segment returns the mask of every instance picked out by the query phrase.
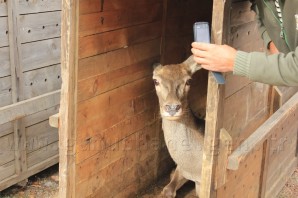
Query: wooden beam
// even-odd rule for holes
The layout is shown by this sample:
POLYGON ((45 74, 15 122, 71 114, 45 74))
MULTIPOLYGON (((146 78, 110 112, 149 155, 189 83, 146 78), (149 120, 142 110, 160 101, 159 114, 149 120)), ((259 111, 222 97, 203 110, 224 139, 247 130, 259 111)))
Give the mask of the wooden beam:
POLYGON ((228 169, 233 170, 238 170, 239 167, 241 163, 242 162, 246 159, 249 154, 254 152, 257 149, 262 149, 263 144, 266 139, 274 132, 279 123, 281 123, 294 113, 293 112, 297 111, 298 107, 298 93, 296 93, 291 99, 278 110, 261 126, 249 137, 229 156, 228 161, 228 169))
MULTIPOLYGON (((201 185, 200 190, 200 197, 216 197, 216 189, 215 191, 216 177, 215 179, 217 160, 218 154, 218 150, 220 135, 220 130, 223 124, 223 111, 224 103, 223 105, 224 97, 224 86, 217 84, 212 74, 210 72, 208 83, 208 88, 206 116, 206 123, 204 145, 201 185)), ((224 0, 213 0, 213 14, 212 18, 217 20, 213 20, 212 24, 211 33, 212 42, 216 44, 224 44, 228 42, 227 35, 228 35, 226 31, 229 30, 229 16, 231 0, 222 1, 224 0)))
POLYGON ((77 101, 78 57, 78 39, 79 35, 78 31, 79 25, 79 7, 80 1, 74 0, 62 0, 62 31, 61 42, 62 40, 61 49, 61 74, 63 81, 61 91, 61 100, 59 114, 60 112, 59 135, 59 152, 60 156, 59 161, 59 197, 75 197, 76 177, 76 154, 75 156, 76 148, 76 127, 77 101))
POLYGON ((5 123, 8 122, 16 120, 31 114, 41 111, 59 104, 60 98, 60 90, 59 90, 52 92, 36 97, 26 100, 10 105, 0 108, 0 125, 5 123))
POLYGON ((59 113, 56 114, 49 117, 49 124, 51 127, 58 128, 59 126, 59 113))
MULTIPOLYGON (((226 129, 222 128, 220 131, 220 141, 219 146, 218 161, 221 162, 227 162, 227 160, 231 152, 232 146, 232 138, 228 132, 227 133, 226 129)), ((227 163, 220 163, 222 164, 217 164, 217 168, 216 183, 215 188, 217 189, 224 185, 227 181, 227 163)))

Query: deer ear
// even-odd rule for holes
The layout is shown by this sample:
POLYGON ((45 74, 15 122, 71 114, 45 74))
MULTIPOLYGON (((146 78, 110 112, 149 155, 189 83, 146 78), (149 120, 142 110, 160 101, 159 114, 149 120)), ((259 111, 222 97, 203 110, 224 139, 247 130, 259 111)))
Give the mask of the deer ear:
POLYGON ((183 63, 187 68, 188 71, 192 74, 193 74, 197 71, 201 69, 201 66, 194 61, 193 56, 193 55, 188 58, 188 59, 183 62, 183 63))
POLYGON ((154 63, 152 66, 154 70, 158 67, 163 65, 160 64, 160 63, 154 63))

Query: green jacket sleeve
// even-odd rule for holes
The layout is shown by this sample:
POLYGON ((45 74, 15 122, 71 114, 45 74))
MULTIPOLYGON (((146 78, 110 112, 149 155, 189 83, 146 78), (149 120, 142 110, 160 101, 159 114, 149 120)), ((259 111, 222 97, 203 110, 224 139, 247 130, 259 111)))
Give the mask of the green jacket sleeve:
POLYGON ((236 75, 245 76, 254 81, 275 85, 294 86, 298 86, 298 47, 296 47, 295 51, 285 54, 279 53, 281 54, 266 55, 266 53, 258 52, 253 52, 249 53, 241 51, 237 51, 234 67, 234 74, 236 75))
POLYGON ((258 23, 258 30, 260 34, 260 35, 264 42, 264 46, 268 49, 269 46, 267 45, 271 42, 271 38, 270 38, 266 29, 266 28, 261 20, 260 16, 259 15, 259 11, 257 6, 255 2, 256 1, 251 1, 252 5, 251 4, 251 8, 256 14, 256 19, 258 23))

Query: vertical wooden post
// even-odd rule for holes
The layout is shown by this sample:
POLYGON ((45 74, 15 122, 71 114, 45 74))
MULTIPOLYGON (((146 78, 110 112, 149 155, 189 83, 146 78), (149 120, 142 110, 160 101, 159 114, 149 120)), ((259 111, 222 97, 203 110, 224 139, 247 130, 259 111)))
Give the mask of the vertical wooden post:
MULTIPOLYGON (((216 197, 215 183, 215 176, 216 170, 219 141, 220 130, 223 124, 223 112, 224 90, 224 86, 217 84, 214 78, 211 73, 209 74, 208 87, 206 121, 204 149, 202 169, 202 179, 200 193, 200 197, 209 198, 216 197)), ((227 43, 227 35, 229 35, 225 31, 229 30, 229 16, 231 0, 214 0, 213 5, 213 10, 211 34, 212 39, 214 44, 222 44, 227 43)))
MULTIPOLYGON (((21 60, 21 47, 20 49, 21 44, 19 38, 18 15, 18 0, 10 0, 12 1, 7 1, 8 17, 9 38, 10 54, 10 66, 11 70, 12 90, 12 103, 16 103, 21 100, 23 100, 23 76, 21 60)), ((13 122, 14 130, 14 142, 15 156, 16 174, 19 175, 27 170, 27 166, 26 157, 27 154, 26 149, 26 142, 25 127, 22 118, 13 122)))
POLYGON ((61 70, 62 82, 60 108, 59 115, 60 113, 59 134, 59 156, 60 154, 59 163, 59 197, 64 198, 71 198, 75 197, 75 187, 76 183, 75 176, 75 171, 76 167, 75 164, 76 142, 76 114, 77 92, 77 78, 78 56, 78 35, 79 5, 79 1, 75 0, 62 0, 62 31, 61 42, 62 40, 61 49, 61 70))

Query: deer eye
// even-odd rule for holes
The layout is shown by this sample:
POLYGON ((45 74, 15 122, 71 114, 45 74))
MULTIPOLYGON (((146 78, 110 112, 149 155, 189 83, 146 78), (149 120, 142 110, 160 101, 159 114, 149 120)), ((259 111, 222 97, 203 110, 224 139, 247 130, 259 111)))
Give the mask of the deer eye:
POLYGON ((153 79, 155 86, 158 86, 159 84, 158 80, 154 79, 153 79))
POLYGON ((186 82, 187 87, 188 86, 191 85, 192 81, 192 79, 188 79, 186 82))

